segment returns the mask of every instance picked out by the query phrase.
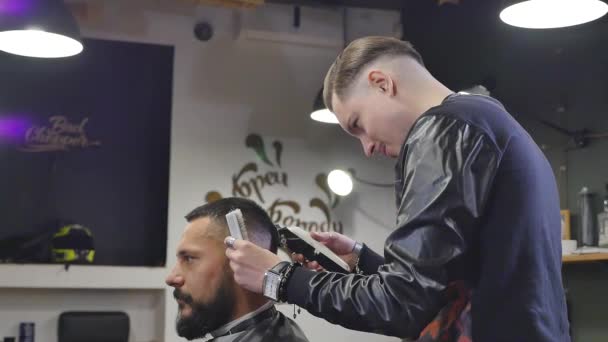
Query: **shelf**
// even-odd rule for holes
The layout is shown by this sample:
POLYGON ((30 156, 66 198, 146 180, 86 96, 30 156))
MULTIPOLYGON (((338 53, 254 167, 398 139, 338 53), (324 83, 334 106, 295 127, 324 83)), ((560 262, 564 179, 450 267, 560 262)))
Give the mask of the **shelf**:
POLYGON ((608 261, 608 253, 590 253, 588 254, 579 254, 567 255, 562 257, 562 261, 564 264, 569 263, 579 263, 599 261, 608 261))
POLYGON ((167 288, 164 280, 168 271, 163 267, 125 267, 82 265, 71 265, 67 271, 63 265, 0 264, 0 288, 45 288, 68 289, 74 288, 85 289, 149 289, 162 290, 167 288))

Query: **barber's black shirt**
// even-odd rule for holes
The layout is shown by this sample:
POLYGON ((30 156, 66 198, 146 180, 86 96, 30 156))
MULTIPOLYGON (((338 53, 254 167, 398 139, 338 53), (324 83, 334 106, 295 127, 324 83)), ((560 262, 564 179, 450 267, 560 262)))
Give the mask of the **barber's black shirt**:
POLYGON ((288 283, 287 294, 288 301, 302 306, 315 315, 348 328, 424 341, 483 342, 519 341, 550 342, 570 342, 561 272, 561 230, 558 193, 553 172, 546 158, 530 136, 506 111, 498 101, 486 96, 454 94, 422 115, 413 126, 403 146, 396 167, 396 191, 397 213, 396 228, 385 241, 384 258, 374 258, 371 251, 365 248, 361 261, 365 274, 316 273, 302 268, 297 269, 288 283))

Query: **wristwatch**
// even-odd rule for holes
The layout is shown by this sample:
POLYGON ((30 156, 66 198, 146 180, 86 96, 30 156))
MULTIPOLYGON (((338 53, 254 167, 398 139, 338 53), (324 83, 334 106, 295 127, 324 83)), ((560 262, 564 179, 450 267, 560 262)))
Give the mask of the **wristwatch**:
POLYGON ((360 257, 363 247, 363 244, 359 242, 355 242, 355 244, 353 246, 352 253, 353 253, 358 257, 360 257))
POLYGON ((363 244, 359 242, 355 242, 354 247, 353 245, 352 253, 355 254, 356 258, 354 264, 354 265, 351 271, 355 273, 356 274, 363 274, 363 271, 360 269, 359 265, 360 259, 364 245, 363 244))
POLYGON ((263 282, 263 294, 265 297, 274 301, 279 301, 279 288, 283 277, 282 273, 291 263, 287 261, 282 261, 267 271, 265 272, 263 282))

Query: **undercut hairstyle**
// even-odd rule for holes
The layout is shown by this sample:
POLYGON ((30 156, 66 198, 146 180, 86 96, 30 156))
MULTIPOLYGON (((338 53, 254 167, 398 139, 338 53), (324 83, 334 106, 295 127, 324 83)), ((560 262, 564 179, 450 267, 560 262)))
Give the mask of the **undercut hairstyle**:
POLYGON ((196 208, 185 216, 187 221, 191 222, 199 218, 209 218, 225 229, 225 233, 230 234, 225 215, 235 209, 240 209, 242 213, 249 241, 276 254, 279 241, 278 233, 276 227, 265 210, 253 201, 247 199, 234 197, 229 197, 205 204, 196 208))
POLYGON ((342 100, 350 87, 354 82, 365 67, 382 57, 390 57, 407 56, 417 61, 420 65, 424 66, 423 60, 419 53, 415 50, 411 43, 390 37, 374 36, 369 36, 352 41, 337 57, 329 69, 324 80, 323 99, 326 106, 331 112, 333 109, 332 98, 334 94, 342 100))

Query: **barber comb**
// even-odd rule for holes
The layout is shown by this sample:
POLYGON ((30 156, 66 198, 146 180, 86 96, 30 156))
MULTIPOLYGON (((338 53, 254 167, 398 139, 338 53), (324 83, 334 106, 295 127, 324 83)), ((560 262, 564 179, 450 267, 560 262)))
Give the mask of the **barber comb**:
POLYGON ((244 240, 248 240, 248 237, 244 220, 241 210, 237 208, 233 210, 226 214, 226 218, 230 234, 233 238, 244 240))

